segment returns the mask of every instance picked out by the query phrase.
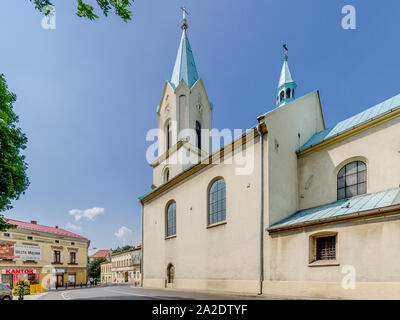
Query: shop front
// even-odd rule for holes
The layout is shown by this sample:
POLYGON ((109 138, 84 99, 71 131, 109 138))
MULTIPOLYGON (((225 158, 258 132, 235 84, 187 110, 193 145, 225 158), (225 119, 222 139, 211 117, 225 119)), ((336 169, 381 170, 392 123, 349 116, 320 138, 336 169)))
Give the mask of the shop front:
POLYGON ((87 279, 86 278, 86 269, 82 268, 70 268, 72 269, 67 269, 65 275, 68 280, 68 285, 72 285, 71 286, 80 284, 81 283, 86 283, 87 279))
POLYGON ((64 286, 64 277, 65 269, 54 269, 53 272, 55 275, 55 282, 57 287, 61 287, 64 286))
POLYGON ((39 283, 40 278, 39 273, 36 269, 30 268, 3 268, 1 271, 1 277, 0 282, 6 284, 10 287, 13 288, 15 283, 21 280, 28 280, 32 283, 39 283))

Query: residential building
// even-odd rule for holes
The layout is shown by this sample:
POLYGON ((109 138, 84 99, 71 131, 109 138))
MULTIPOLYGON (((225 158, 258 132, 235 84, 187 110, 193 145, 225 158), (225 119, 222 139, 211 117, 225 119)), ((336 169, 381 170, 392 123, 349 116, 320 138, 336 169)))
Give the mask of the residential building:
MULTIPOLYGON (((112 283, 127 283, 129 282, 139 286, 141 279, 141 246, 128 250, 111 254, 111 269, 112 283)), ((106 262, 102 264, 101 275, 101 281, 108 283, 109 279, 110 271, 110 265, 106 262)))
POLYGON ((9 224, 16 225, 17 229, 11 229, 5 232, 0 232, 0 282, 13 286, 15 282, 25 279, 40 283, 45 287, 58 285, 63 286, 67 282, 71 284, 75 283, 86 282, 87 276, 87 253, 90 242, 87 238, 63 229, 57 226, 51 227, 37 224, 36 221, 25 222, 9 219, 5 219, 9 224))
POLYGON ((108 250, 99 250, 90 256, 89 257, 89 262, 91 262, 96 259, 101 259, 103 258, 107 260, 107 261, 111 261, 112 248, 108 250))
MULTIPOLYGON (((158 137, 158 157, 151 165, 153 169, 153 189, 139 198, 142 204, 142 274, 144 287, 212 290, 327 298, 400 299, 400 252, 397 245, 400 241, 400 95, 395 96, 326 129, 318 90, 296 99, 297 85, 293 79, 288 63, 288 55, 285 51, 280 79, 275 93, 276 107, 255 118, 255 125, 232 142, 212 154, 206 144, 210 135, 198 129, 211 127, 213 107, 207 96, 204 85, 197 71, 187 33, 188 24, 185 16, 182 25, 183 32, 171 80, 166 82, 157 112, 159 131, 164 133, 158 137)), ((251 112, 251 106, 246 106, 242 112, 251 112)))
POLYGON ((112 262, 110 261, 105 261, 101 263, 100 266, 101 271, 100 280, 102 284, 108 284, 113 283, 112 272, 112 262))

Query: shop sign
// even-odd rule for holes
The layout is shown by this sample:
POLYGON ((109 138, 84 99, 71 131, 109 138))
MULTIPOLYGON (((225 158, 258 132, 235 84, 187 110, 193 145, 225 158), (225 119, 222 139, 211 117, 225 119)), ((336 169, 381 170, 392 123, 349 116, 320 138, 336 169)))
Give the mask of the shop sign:
POLYGON ((4 259, 5 260, 14 260, 33 261, 37 261, 41 260, 41 247, 39 246, 24 245, 4 242, 0 242, 0 260, 4 259))
POLYGON ((65 269, 53 269, 53 273, 60 274, 64 274, 65 273, 65 269))
POLYGON ((16 258, 16 259, 26 261, 37 261, 41 260, 41 247, 39 246, 23 245, 15 244, 14 247, 14 254, 16 258))
POLYGON ((2 269, 2 274, 36 274, 36 269, 32 269, 26 268, 28 269, 2 269))

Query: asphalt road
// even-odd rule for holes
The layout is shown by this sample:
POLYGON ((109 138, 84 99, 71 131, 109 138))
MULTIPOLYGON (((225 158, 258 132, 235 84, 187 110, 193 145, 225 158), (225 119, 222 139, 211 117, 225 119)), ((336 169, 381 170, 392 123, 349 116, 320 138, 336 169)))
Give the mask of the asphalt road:
POLYGON ((228 294, 220 294, 197 292, 188 292, 172 290, 161 290, 138 288, 134 288, 128 285, 114 285, 110 286, 102 286, 77 289, 54 291, 50 291, 36 300, 234 300, 255 299, 259 298, 256 296, 251 296, 228 294))

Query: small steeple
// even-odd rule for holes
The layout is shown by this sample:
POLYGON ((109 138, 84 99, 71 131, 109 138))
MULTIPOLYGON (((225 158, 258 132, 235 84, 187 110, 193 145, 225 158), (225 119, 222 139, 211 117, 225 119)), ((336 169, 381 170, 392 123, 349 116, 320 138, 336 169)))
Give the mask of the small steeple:
POLYGON ((276 103, 277 107, 280 107, 295 100, 295 92, 297 85, 293 80, 288 64, 288 58, 287 53, 288 49, 286 44, 283 45, 285 51, 282 69, 279 82, 278 87, 276 91, 276 103))
POLYGON ((171 78, 171 82, 176 88, 183 79, 190 89, 199 78, 194 59, 192 51, 186 32, 188 25, 186 17, 188 13, 185 7, 181 7, 183 14, 183 18, 181 26, 182 31, 182 35, 175 64, 171 78))

